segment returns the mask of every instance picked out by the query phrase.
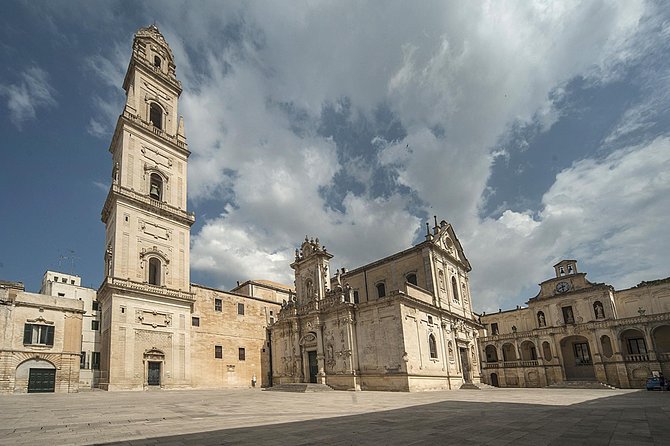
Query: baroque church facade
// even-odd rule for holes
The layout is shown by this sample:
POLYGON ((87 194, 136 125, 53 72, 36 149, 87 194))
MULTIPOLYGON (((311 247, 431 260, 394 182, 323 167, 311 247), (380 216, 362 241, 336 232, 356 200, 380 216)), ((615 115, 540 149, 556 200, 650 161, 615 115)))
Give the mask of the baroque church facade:
POLYGON ((406 250, 350 271, 340 269, 333 276, 328 263, 332 257, 317 239, 305 239, 290 266, 295 270, 296 296, 283 304, 277 322, 270 327, 272 340, 273 382, 279 384, 305 382, 321 383, 340 390, 378 390, 409 391, 458 388, 465 383, 479 384, 479 359, 477 341, 479 325, 473 313, 468 278, 470 265, 451 226, 443 220, 438 226, 437 219, 432 231, 427 230, 425 241, 406 250))
POLYGON ((482 329, 480 340, 482 359, 482 380, 491 385, 503 387, 537 387, 570 385, 571 381, 601 383, 620 388, 642 388, 648 376, 659 375, 670 376, 670 278, 641 283, 629 289, 617 290, 605 283, 593 283, 586 279, 586 273, 578 272, 576 260, 563 260, 554 266, 555 276, 542 282, 538 294, 528 300, 527 307, 481 315, 482 329))

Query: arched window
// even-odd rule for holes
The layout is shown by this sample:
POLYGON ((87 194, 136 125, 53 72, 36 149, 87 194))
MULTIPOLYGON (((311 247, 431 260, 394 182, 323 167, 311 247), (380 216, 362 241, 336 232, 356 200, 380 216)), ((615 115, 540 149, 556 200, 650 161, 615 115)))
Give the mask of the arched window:
POLYGON ((383 283, 378 283, 376 286, 377 290, 378 298, 385 297, 386 294, 385 289, 385 284, 383 283))
POLYGON ((437 347, 435 336, 431 333, 429 336, 428 340, 429 342, 430 358, 438 358, 437 347))
POLYGON ((161 66, 161 58, 158 56, 154 56, 154 67, 156 68, 160 68, 161 66))
POLYGON ((161 285, 160 280, 161 282, 161 263, 159 259, 155 257, 149 258, 149 283, 155 285, 161 285))
POLYGON ((460 301, 459 294, 458 285, 455 277, 452 276, 451 282, 452 282, 453 297, 456 302, 458 302, 460 301))
POLYGON ((537 312, 538 327, 545 327, 546 325, 546 321, 544 313, 541 311, 537 312))
POLYGON ((151 198, 158 200, 162 200, 163 185, 163 181, 160 175, 156 174, 157 173, 152 173, 150 177, 150 185, 149 194, 151 198))
POLYGON ((162 110, 158 104, 152 103, 150 106, 150 114, 149 119, 153 126, 159 129, 162 129, 162 119, 163 115, 162 110))
POLYGON ((417 285, 417 277, 415 273, 411 273, 406 276, 406 282, 411 283, 409 284, 417 285))

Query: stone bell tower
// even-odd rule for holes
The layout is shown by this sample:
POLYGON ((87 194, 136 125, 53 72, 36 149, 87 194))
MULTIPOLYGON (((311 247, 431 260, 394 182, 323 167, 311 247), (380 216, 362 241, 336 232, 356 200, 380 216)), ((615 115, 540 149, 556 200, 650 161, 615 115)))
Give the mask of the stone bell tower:
POLYGON ((189 236, 195 217, 187 211, 187 160, 190 154, 185 140, 183 120, 178 114, 178 99, 182 90, 180 81, 176 77, 173 53, 155 24, 137 31, 134 37, 131 57, 123 85, 127 100, 117 123, 109 150, 112 155, 112 183, 102 211, 102 221, 106 224, 105 278, 97 295, 102 307, 101 337, 102 341, 100 387, 108 389, 142 389, 148 386, 160 387, 186 387, 190 385, 188 352, 190 343, 188 325, 194 298, 190 290, 189 267, 189 236))

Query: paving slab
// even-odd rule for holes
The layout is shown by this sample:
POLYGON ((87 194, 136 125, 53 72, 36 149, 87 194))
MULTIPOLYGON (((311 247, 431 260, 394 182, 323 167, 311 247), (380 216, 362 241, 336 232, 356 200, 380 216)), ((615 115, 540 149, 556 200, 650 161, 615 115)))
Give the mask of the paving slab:
POLYGON ((362 392, 284 393, 250 390, 191 390, 156 392, 89 392, 77 394, 29 394, 0 396, 3 412, 0 422, 0 445, 32 445, 38 443, 60 445, 112 444, 133 445, 269 445, 464 444, 559 445, 670 444, 670 392, 584 389, 487 389, 479 391, 460 390, 416 393, 362 392))

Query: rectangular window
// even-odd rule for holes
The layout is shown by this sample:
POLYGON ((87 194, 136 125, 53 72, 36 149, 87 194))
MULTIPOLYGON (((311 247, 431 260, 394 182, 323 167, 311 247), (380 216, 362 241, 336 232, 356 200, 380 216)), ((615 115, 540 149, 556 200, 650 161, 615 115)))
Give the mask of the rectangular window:
POLYGON ((199 327, 200 325, 200 321, 199 317, 192 317, 192 326, 199 327))
POLYGON ((355 305, 356 303, 357 305, 360 301, 359 295, 359 291, 358 290, 354 290, 353 297, 355 305))
POLYGON ((91 323, 91 329, 95 331, 99 330, 99 321, 97 320, 92 320, 91 323))
POLYGON ((244 304, 242 303, 238 303, 237 308, 238 306, 238 315, 244 315, 244 304))
POLYGON ((93 301, 92 303, 92 307, 93 311, 97 311, 99 308, 99 302, 97 301, 93 301))
POLYGON ((218 359, 222 359, 223 357, 223 353, 222 346, 216 345, 215 348, 215 358, 218 359))
POLYGON ((576 365, 585 364, 591 364, 591 360, 587 343, 574 343, 574 352, 576 360, 576 365))
POLYGON ((71 284, 74 285, 75 284, 75 280, 71 280, 71 284))
POLYGON ((245 361, 245 348, 239 348, 239 360, 241 361, 245 361))
POLYGON ((58 297, 65 297, 65 293, 59 293, 61 292, 57 293, 58 295, 58 297))
POLYGON ((567 307, 562 307, 562 311, 564 319, 564 323, 567 324, 573 324, 575 323, 573 311, 571 306, 565 306, 567 307))
POLYGON ((222 300, 217 298, 215 298, 215 311, 221 312, 222 310, 222 300))
POLYGON ((491 334, 493 335, 497 335, 499 334, 498 325, 497 323, 492 323, 491 326, 491 334))
POLYGON ((86 364, 86 352, 84 351, 81 352, 80 361, 80 369, 84 369, 86 364))
POLYGON ((67 283, 67 279, 65 278, 63 278, 61 279, 62 283, 67 283))
POLYGON ((54 340, 54 326, 43 325, 26 323, 24 326, 24 345, 42 345, 53 346, 54 340))
POLYGON ((647 354, 645 342, 643 338, 634 338, 632 339, 628 339, 628 346, 630 354, 647 354))
POLYGON ((91 368, 94 370, 99 370, 100 368, 100 352, 92 352, 91 361, 91 368))

